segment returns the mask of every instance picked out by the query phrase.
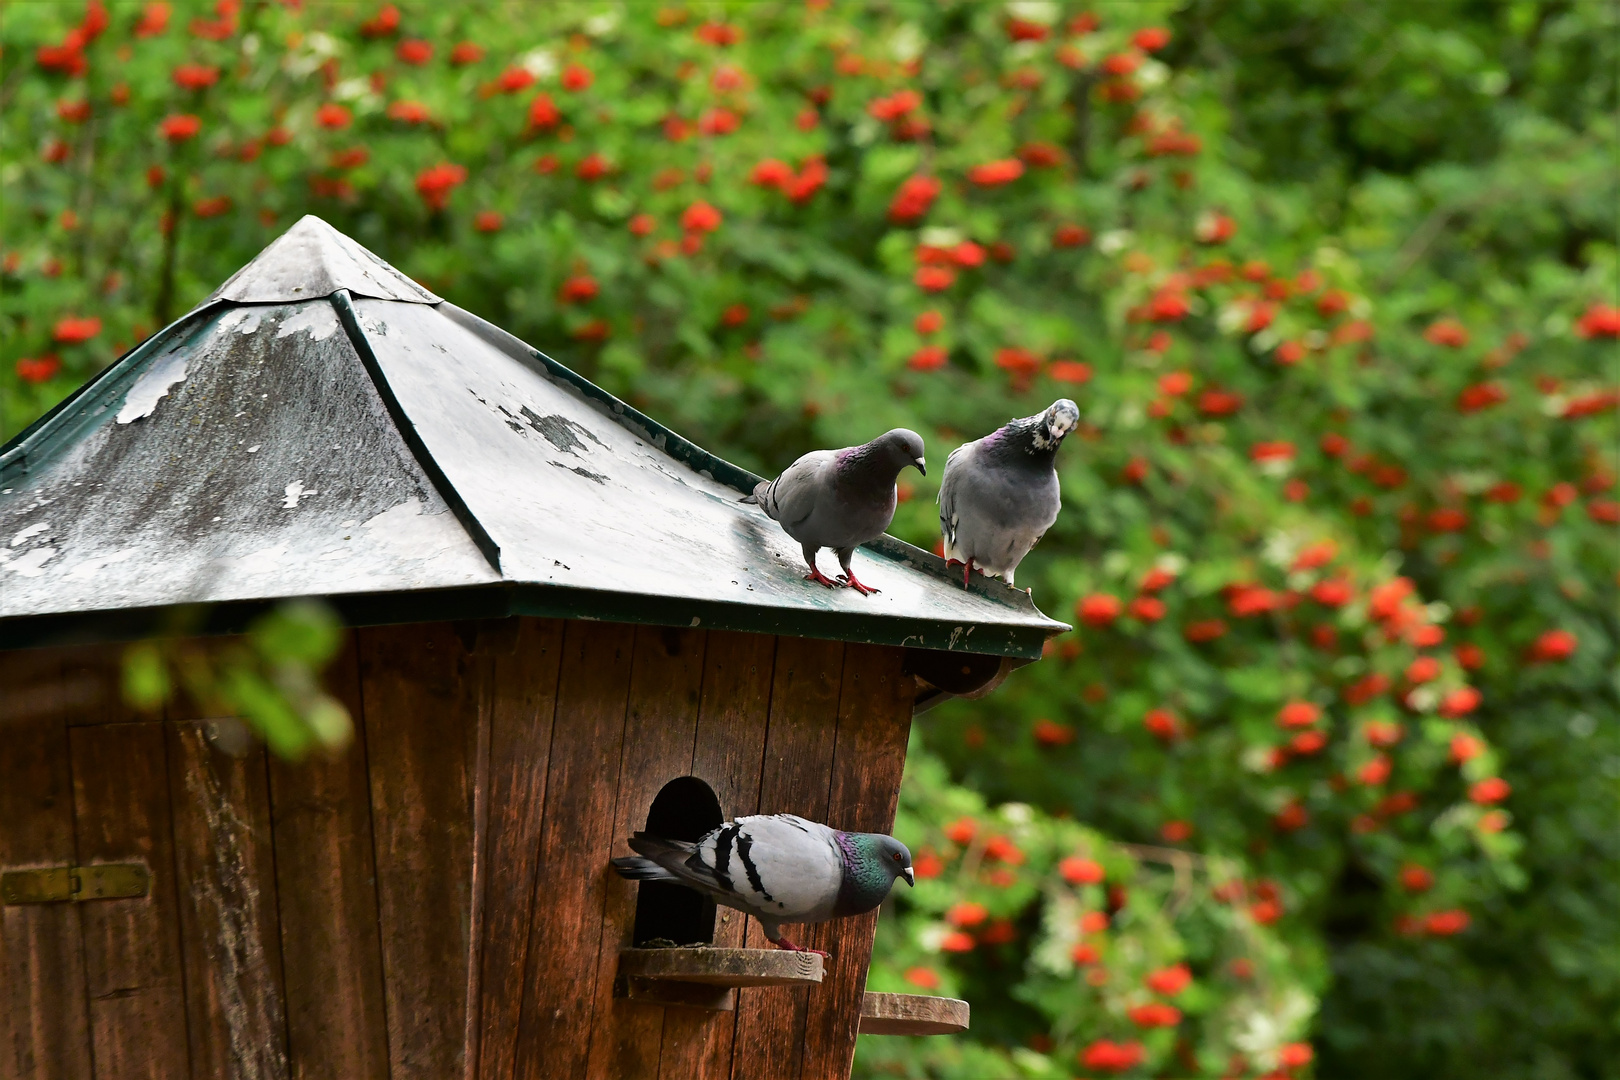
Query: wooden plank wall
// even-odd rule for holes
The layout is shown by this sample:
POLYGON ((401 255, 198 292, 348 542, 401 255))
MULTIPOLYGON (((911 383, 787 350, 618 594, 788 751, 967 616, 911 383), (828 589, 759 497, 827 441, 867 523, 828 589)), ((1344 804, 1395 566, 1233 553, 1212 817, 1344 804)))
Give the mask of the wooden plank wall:
MULTIPOLYGON (((116 647, 0 652, 0 680, 36 688, 27 716, 1 713, 8 752, 0 755, 0 866, 141 860, 152 869, 153 893, 144 899, 4 908, 0 915, 0 1075, 24 1077, 230 1077, 244 1080, 609 1077, 690 1080, 816 1080, 847 1077, 876 915, 787 933, 834 954, 821 987, 743 989, 734 1014, 632 1004, 612 995, 617 953, 631 942, 636 890, 608 867, 668 780, 694 774, 712 785, 727 817, 786 810, 852 829, 881 830, 892 824, 912 701, 897 649, 744 634, 527 619, 372 628, 355 631, 327 681, 356 719, 356 741, 346 754, 291 765, 218 739, 213 720, 175 708, 162 718, 133 715, 118 702, 116 647)), ((722 908, 716 944, 761 946, 758 924, 722 908)))
MULTIPOLYGON (((88 707, 105 691, 101 685, 71 680, 59 652, 0 652, 0 740, 0 867, 57 866, 74 861, 76 845, 73 791, 64 714, 70 709, 88 707)), ((65 905, 0 906, 0 1077, 82 1077, 90 1075, 90 1038, 82 940, 77 912, 65 905)))

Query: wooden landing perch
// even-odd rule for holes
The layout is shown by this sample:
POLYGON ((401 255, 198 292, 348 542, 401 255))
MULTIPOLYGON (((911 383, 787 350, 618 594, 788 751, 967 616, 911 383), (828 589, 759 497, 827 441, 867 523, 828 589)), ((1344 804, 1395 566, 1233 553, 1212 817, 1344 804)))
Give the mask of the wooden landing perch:
POLYGON ((621 951, 619 973, 625 976, 733 987, 818 983, 822 981, 824 970, 822 957, 813 953, 770 949, 694 948, 630 949, 621 951))
POLYGON ((968 1030, 970 1009, 966 1001, 935 996, 866 992, 863 999, 859 1028, 861 1034, 916 1036, 959 1033, 968 1030))
POLYGON ((614 994, 635 1001, 723 1011, 735 1010, 735 987, 815 984, 822 982, 824 971, 823 959, 816 954, 772 949, 672 948, 664 949, 629 949, 621 951, 614 994))

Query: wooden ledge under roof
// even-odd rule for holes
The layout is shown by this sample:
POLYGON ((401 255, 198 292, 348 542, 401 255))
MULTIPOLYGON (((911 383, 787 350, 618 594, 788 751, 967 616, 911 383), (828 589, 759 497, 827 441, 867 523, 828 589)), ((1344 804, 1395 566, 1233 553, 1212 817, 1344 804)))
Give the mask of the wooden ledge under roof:
POLYGON ((283 597, 324 595, 351 625, 524 614, 744 631, 890 645, 986 659, 976 666, 918 660, 919 676, 940 694, 972 692, 1040 653, 1045 640, 1067 627, 1041 614, 1023 591, 980 577, 966 591, 940 558, 887 536, 857 551, 859 576, 883 590, 870 597, 806 584, 798 546, 756 507, 738 502, 760 478, 702 450, 506 332, 434 296, 319 219, 307 216, 199 307, 132 351, 0 450, 0 648, 149 633, 180 607, 205 604, 198 632, 231 632, 283 597))

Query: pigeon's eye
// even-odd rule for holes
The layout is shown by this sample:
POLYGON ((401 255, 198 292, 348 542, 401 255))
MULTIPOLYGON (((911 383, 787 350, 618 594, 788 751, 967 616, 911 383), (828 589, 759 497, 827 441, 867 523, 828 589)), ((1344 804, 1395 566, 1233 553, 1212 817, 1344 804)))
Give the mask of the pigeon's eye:
POLYGON ((892 858, 896 861, 902 861, 902 855, 897 852, 892 855, 892 858))

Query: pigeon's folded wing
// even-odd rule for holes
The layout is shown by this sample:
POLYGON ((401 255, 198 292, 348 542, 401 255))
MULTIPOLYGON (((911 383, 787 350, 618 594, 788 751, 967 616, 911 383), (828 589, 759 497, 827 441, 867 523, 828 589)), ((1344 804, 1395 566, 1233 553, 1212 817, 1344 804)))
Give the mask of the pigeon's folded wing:
POLYGON ((842 863, 831 828, 791 815, 742 817, 703 836, 686 866, 694 878, 700 878, 721 897, 733 899, 742 908, 786 921, 825 917, 835 903, 842 880, 842 863))
POLYGON ((834 452, 823 450, 804 455, 787 468, 770 486, 763 501, 770 516, 785 526, 797 525, 807 520, 817 507, 821 491, 827 484, 826 474, 830 472, 834 452))

